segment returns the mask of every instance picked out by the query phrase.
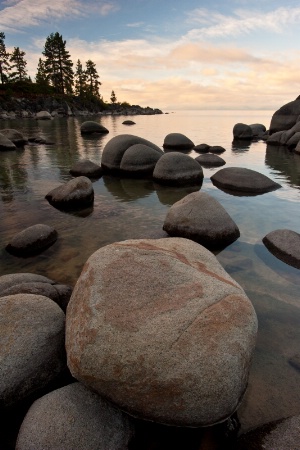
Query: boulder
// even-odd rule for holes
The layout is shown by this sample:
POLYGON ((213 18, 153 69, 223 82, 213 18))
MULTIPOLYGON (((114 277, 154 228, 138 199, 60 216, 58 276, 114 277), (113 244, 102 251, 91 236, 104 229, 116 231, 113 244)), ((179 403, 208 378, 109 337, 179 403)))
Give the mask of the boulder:
POLYGON ((191 185, 202 184, 203 178, 203 171, 200 165, 190 156, 179 152, 171 152, 163 155, 156 164, 153 174, 153 179, 160 184, 180 186, 181 185, 191 185))
POLYGON ((210 178, 214 185, 221 189, 232 191, 238 191, 239 193, 262 194, 268 192, 273 191, 281 187, 281 185, 275 182, 266 176, 256 171, 250 169, 237 167, 230 167, 221 169, 210 178))
POLYGON ((163 229, 171 236, 188 238, 197 242, 209 249, 218 249, 223 248, 235 241, 240 235, 238 227, 220 203, 207 193, 195 192, 188 195, 181 200, 172 205, 167 214, 164 222, 163 229))
POLYGON ((164 140, 163 147, 166 149, 183 150, 187 150, 191 149, 195 147, 194 143, 187 137, 184 135, 180 133, 171 133, 166 136, 164 140))
POLYGON ((102 134, 109 133, 109 131, 108 129, 97 122, 93 121, 86 121, 81 124, 81 134, 86 134, 84 135, 93 134, 102 134))
POLYGON ((279 132, 275 132, 267 137, 267 143, 270 144, 277 145, 281 145, 281 141, 284 140, 284 135, 283 137, 284 131, 277 131, 279 132))
POLYGON ((48 193, 45 197, 51 205, 56 207, 60 209, 77 209, 84 208, 92 204, 94 199, 94 192, 92 183, 87 177, 83 176, 79 176, 69 181, 62 185, 57 187, 48 193))
POLYGON ((120 166, 124 155, 127 150, 134 145, 141 144, 151 148, 155 150, 159 155, 163 155, 163 151, 157 146, 151 142, 147 140, 140 137, 128 134, 124 134, 113 137, 106 145, 103 150, 102 154, 101 165, 105 172, 120 172, 120 166))
POLYGON ((300 141, 299 141, 294 150, 295 152, 300 154, 300 141))
POLYGON ((288 103, 284 105, 275 112, 272 117, 270 125, 269 130, 270 135, 278 131, 287 130, 294 126, 299 119, 300 113, 300 95, 295 100, 288 103))
POLYGON ((36 119, 39 120, 51 120, 52 118, 51 114, 47 111, 41 111, 36 114, 36 119))
POLYGON ((130 120, 126 120, 122 122, 122 124, 127 125, 132 125, 136 124, 134 121, 130 120))
POLYGON ((210 148, 210 145, 203 143, 202 144, 196 145, 193 149, 195 152, 200 153, 208 153, 210 148))
POLYGON ((258 137, 263 136, 266 131, 266 127, 262 124, 257 123, 253 124, 250 124, 249 126, 251 129, 254 137, 258 137))
POLYGON ((208 153, 206 153, 195 158, 195 162, 196 161, 201 165, 204 167, 216 167, 221 166, 226 164, 226 162, 220 157, 214 154, 208 153))
POLYGON ((161 153, 154 149, 146 145, 142 144, 135 144, 128 148, 124 154, 122 160, 120 164, 120 170, 123 172, 133 176, 137 176, 152 175, 157 161, 161 158, 163 153, 161 153))
POLYGON ((36 274, 30 273, 14 273, 12 274, 8 274, 0 276, 0 294, 2 294, 6 289, 10 288, 16 284, 23 283, 32 283, 36 282, 54 284, 56 283, 52 280, 44 276, 36 274))
POLYGON ((297 122, 293 127, 288 130, 279 132, 276 132, 271 135, 271 137, 276 136, 280 136, 280 144, 286 145, 285 144, 298 132, 300 132, 300 122, 297 122))
POLYGON ((26 398, 30 395, 46 386, 62 373, 66 366, 64 346, 64 337, 65 315, 61 309, 51 300, 43 296, 27 294, 17 294, 0 298, 0 407, 11 406, 26 398))
POLYGON ((289 149, 293 149, 296 148, 297 145, 300 140, 300 132, 298 131, 291 136, 286 143, 286 144, 289 149))
POLYGON ((77 161, 70 170, 70 173, 74 176, 78 177, 79 176, 85 176, 89 178, 99 178, 101 177, 103 173, 103 169, 98 165, 87 159, 83 159, 78 161, 77 161))
POLYGON ((215 155, 215 153, 219 154, 224 152, 226 151, 224 147, 220 146, 211 146, 209 150, 210 153, 214 153, 215 155))
POLYGON ((66 330, 66 345, 69 368, 74 377, 130 414, 143 419, 172 425, 187 426, 208 426, 226 420, 239 406, 246 388, 250 361, 255 344, 257 320, 254 308, 242 289, 223 269, 213 254, 198 244, 186 239, 175 238, 133 240, 118 242, 101 248, 88 259, 77 282, 67 309, 66 330))
POLYGON ((109 403, 83 385, 77 382, 53 391, 37 400, 32 405, 26 415, 19 432, 16 446, 16 450, 30 450, 34 449, 47 450, 77 449, 84 450, 126 450, 133 432, 133 428, 128 417, 109 403))
POLYGON ((300 234, 294 231, 286 229, 279 229, 271 232, 266 235, 263 239, 264 244, 271 253, 279 259, 288 264, 299 269, 300 269, 300 234))
POLYGON ((18 233, 14 236, 6 247, 6 250, 11 253, 18 256, 28 256, 40 253, 41 252, 49 247, 56 242, 58 236, 57 232, 54 228, 44 224, 36 224, 25 229, 18 233))
POLYGON ((15 144, 18 148, 18 146, 22 146, 28 143, 28 140, 24 137, 22 133, 17 130, 13 129, 2 129, 0 132, 2 134, 15 144))
POLYGON ((0 151, 5 150, 16 150, 16 145, 3 134, 0 133, 0 151))
POLYGON ((234 125, 233 131, 233 135, 234 139, 247 140, 251 140, 253 137, 253 132, 250 126, 242 123, 238 123, 234 125))

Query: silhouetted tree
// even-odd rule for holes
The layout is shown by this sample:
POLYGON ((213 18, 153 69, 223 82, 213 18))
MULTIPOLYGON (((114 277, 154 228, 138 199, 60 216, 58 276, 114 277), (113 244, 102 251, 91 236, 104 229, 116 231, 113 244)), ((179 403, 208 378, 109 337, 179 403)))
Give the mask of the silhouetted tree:
POLYGON ((111 101, 111 103, 115 104, 117 102, 117 98, 115 94, 114 90, 112 90, 110 99, 111 101))
POLYGON ((74 78, 75 80, 75 95, 82 97, 84 97, 86 93, 87 89, 87 84, 86 86, 87 78, 86 73, 83 69, 83 67, 80 60, 78 59, 75 70, 74 78))
POLYGON ((3 84, 8 81, 9 65, 9 54, 6 50, 5 40, 5 36, 4 32, 0 32, 0 75, 1 83, 3 84))
POLYGON ((102 82, 98 81, 99 77, 98 73, 96 69, 96 66, 94 62, 90 60, 89 59, 86 63, 86 70, 85 70, 87 85, 87 94, 91 97, 95 97, 99 99, 101 98, 99 90, 101 83, 102 82))
POLYGON ((11 55, 10 56, 10 66, 9 81, 15 82, 16 81, 21 81, 28 80, 26 65, 27 65, 27 62, 24 57, 26 53, 23 51, 18 47, 14 47, 14 49, 11 55))
POLYGON ((51 84, 55 87, 56 92, 63 94, 66 93, 72 93, 73 78, 74 74, 72 69, 73 65, 69 53, 66 49, 66 42, 58 32, 49 34, 46 40, 43 53, 45 57, 45 71, 51 84))
POLYGON ((37 72, 35 76, 36 83, 44 85, 48 85, 49 83, 49 77, 46 72, 45 66, 45 62, 40 58, 39 59, 37 70, 37 72))

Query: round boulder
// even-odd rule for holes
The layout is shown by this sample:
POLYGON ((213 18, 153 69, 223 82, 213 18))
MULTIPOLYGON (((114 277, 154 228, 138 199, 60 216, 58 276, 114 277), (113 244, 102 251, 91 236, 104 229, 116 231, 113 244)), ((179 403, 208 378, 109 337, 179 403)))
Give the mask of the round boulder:
POLYGON ((164 140, 163 147, 166 149, 183 150, 187 150, 191 149, 195 147, 194 143, 187 137, 184 135, 180 133, 171 133, 166 136, 164 140))
POLYGON ((14 129, 2 129, 0 132, 5 136, 17 146, 22 146, 28 143, 28 140, 24 137, 22 133, 14 129))
POLYGON ((126 450, 133 432, 133 428, 127 416, 80 383, 73 383, 62 388, 55 390, 35 401, 28 411, 22 424, 17 438, 16 450, 30 450, 34 449, 53 450, 63 449, 98 450, 126 450))
POLYGON ((263 124, 255 123, 256 124, 251 124, 249 125, 252 131, 254 137, 255 136, 259 136, 257 137, 264 135, 265 131, 266 133, 266 128, 263 124))
POLYGON ((281 187, 281 185, 275 182, 266 176, 256 171, 250 169, 237 167, 232 167, 228 168, 224 168, 215 173, 211 178, 214 185, 221 189, 232 191, 237 191, 240 193, 258 194, 262 194, 268 192, 273 191, 281 187))
POLYGON ((200 165, 191 156, 178 152, 171 152, 163 155, 156 164, 153 174, 153 179, 159 184, 180 186, 181 185, 192 185, 201 184, 203 180, 203 171, 200 165))
POLYGON ((238 123, 234 125, 233 131, 233 135, 234 139, 247 140, 251 140, 253 137, 253 132, 250 126, 242 123, 238 123))
POLYGON ((16 150, 16 146, 11 140, 7 138, 4 134, 0 133, 0 151, 3 150, 16 150))
POLYGON ((195 159, 198 163, 204 167, 216 167, 221 166, 226 164, 226 162, 220 157, 214 154, 206 153, 208 154, 201 155, 195 158, 195 159))
POLYGON ((267 249, 275 256, 287 264, 300 269, 300 234, 294 231, 286 229, 279 229, 273 231, 269 233, 263 238, 263 242, 267 249))
POLYGON ((94 133, 98 134, 102 134, 109 133, 109 130, 97 122, 93 121, 86 121, 81 124, 81 134, 94 134, 94 133))
POLYGON ((209 150, 210 153, 219 154, 224 152, 227 150, 224 147, 220 146, 211 146, 209 150))
POLYGON ((36 119, 39 120, 51 120, 52 118, 51 114, 47 111, 41 111, 36 114, 36 119))
POLYGON ((98 165, 87 159, 82 159, 84 160, 77 161, 74 165, 70 170, 70 174, 77 177, 80 176, 85 176, 89 178, 99 178, 102 176, 103 172, 102 168, 98 165))
POLYGON ((127 125, 133 125, 136 123, 134 121, 130 120, 126 120, 122 122, 122 124, 127 125))
POLYGON ((62 185, 57 187, 48 193, 45 197, 51 205, 61 209, 77 209, 84 208, 92 204, 94 199, 94 192, 92 183, 89 178, 83 176, 79 176, 62 185))
POLYGON ((106 144, 103 150, 102 155, 101 165, 105 172, 120 172, 120 166, 124 155, 127 150, 131 147, 137 144, 144 145, 153 149, 161 156, 163 152, 160 148, 151 142, 147 140, 140 137, 128 134, 123 134, 114 137, 106 144))
POLYGON ((205 143, 201 143, 203 144, 196 145, 193 149, 195 152, 200 153, 208 153, 210 148, 210 145, 209 145, 205 143))
POLYGON ((173 204, 168 212, 164 222, 163 229, 171 236, 188 238, 193 240, 210 249, 218 249, 223 248, 235 241, 240 235, 238 227, 223 207, 218 201, 208 194, 199 192, 189 194, 179 201, 173 204))
POLYGON ((10 406, 25 398, 34 392, 44 387, 58 376, 66 367, 64 345, 64 337, 65 315, 58 305, 51 300, 43 296, 27 294, 18 294, 0 298, 0 407, 10 406))
POLYGON ((142 144, 135 144, 127 149, 123 156, 120 166, 120 170, 125 173, 129 174, 133 176, 137 176, 152 175, 156 164, 158 160, 162 157, 162 153, 146 145, 142 144))
POLYGON ((270 129, 269 131, 270 135, 278 131, 287 130, 291 128, 295 125, 298 120, 300 113, 300 95, 295 100, 288 103, 284 105, 275 112, 271 118, 270 129))
POLYGON ((28 256, 40 253, 41 252, 49 247, 56 242, 57 238, 57 232, 54 228, 44 224, 37 224, 27 228, 20 232, 15 235, 10 242, 6 247, 6 249, 8 252, 18 256, 28 256))
POLYGON ((257 318, 252 305, 242 289, 223 269, 213 254, 198 244, 186 239, 175 238, 163 239, 126 240, 100 248, 88 259, 76 284, 67 310, 66 331, 66 344, 68 364, 73 376, 127 412, 143 419, 172 425, 187 426, 207 426, 226 420, 236 409, 241 401, 247 385, 249 366, 255 343, 257 327, 257 318))

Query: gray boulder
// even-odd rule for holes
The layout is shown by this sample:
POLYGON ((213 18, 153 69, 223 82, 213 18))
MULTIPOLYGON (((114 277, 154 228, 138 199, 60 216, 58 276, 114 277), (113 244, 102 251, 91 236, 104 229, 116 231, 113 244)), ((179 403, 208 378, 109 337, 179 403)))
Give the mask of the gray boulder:
POLYGON ((271 253, 279 259, 292 266, 300 269, 300 234, 294 231, 286 229, 279 229, 271 232, 266 235, 263 239, 263 243, 271 253))
POLYGON ((154 149, 146 145, 142 144, 135 144, 128 148, 124 154, 122 160, 120 164, 120 170, 125 173, 134 176, 152 175, 157 161, 161 158, 163 153, 161 153, 154 149))
POLYGON ((89 178, 83 176, 79 176, 62 185, 57 187, 48 193, 45 197, 50 204, 60 209, 77 209, 84 208, 92 204, 94 199, 94 192, 92 183, 89 178))
POLYGON ((15 284, 26 283, 32 283, 36 282, 43 283, 55 284, 56 283, 52 280, 44 276, 36 274, 30 273, 15 273, 11 274, 8 274, 0 276, 0 294, 4 292, 7 289, 15 285, 15 284))
POLYGON ((104 134, 109 133, 109 130, 108 129, 97 122, 93 121, 86 121, 81 124, 81 134, 89 135, 90 134, 104 134))
POLYGON ((284 131, 277 131, 279 132, 275 132, 267 137, 267 142, 268 144, 277 145, 281 145, 283 139, 286 142, 283 135, 284 135, 284 131))
POLYGON ((223 248, 235 241, 240 235, 238 227, 226 211, 218 201, 208 194, 199 192, 195 192, 188 195, 181 200, 172 205, 168 212, 164 222, 163 229, 171 236, 182 237, 194 240, 209 249, 214 249, 223 248))
POLYGON ((289 149, 293 149, 296 148, 297 145, 300 140, 300 131, 298 131, 291 136, 286 143, 286 145, 289 149))
POLYGON ((222 166, 226 164, 225 160, 218 156, 214 154, 208 153, 206 153, 195 158, 195 162, 196 161, 201 165, 204 167, 215 167, 222 166))
POLYGON ((5 150, 16 150, 16 145, 3 134, 0 133, 0 151, 5 150))
POLYGON ((233 132, 233 137, 234 139, 245 140, 251 140, 253 137, 253 132, 250 126, 242 123, 238 123, 234 125, 233 132))
POLYGON ((272 138, 274 136, 280 136, 280 144, 286 145, 290 139, 292 139, 294 135, 298 132, 300 132, 300 122, 297 122, 293 127, 287 130, 273 133, 270 137, 272 138))
POLYGON ((185 426, 205 426, 224 421, 235 411, 241 401, 247 385, 249 366, 255 343, 257 324, 256 314, 251 303, 240 286, 226 273, 213 254, 198 244, 186 239, 158 239, 132 240, 115 243, 101 248, 89 258, 77 282, 67 310, 66 331, 66 345, 69 367, 75 378, 134 416, 167 424, 185 426))
POLYGON ((27 138, 24 137, 22 133, 17 130, 13 129, 2 129, 0 132, 2 134, 5 136, 17 146, 22 146, 28 143, 28 142, 27 138))
POLYGON ((36 119, 39 120, 51 120, 52 118, 51 114, 47 111, 41 111, 36 114, 36 119))
POLYGON ((7 251, 15 255, 22 256, 27 256, 39 253, 46 249, 56 242, 58 236, 57 232, 54 228, 44 224, 36 224, 25 229, 18 233, 14 236, 6 247, 7 251))
POLYGON ((266 130, 266 127, 262 124, 257 123, 253 124, 250 124, 249 126, 251 129, 254 137, 259 137, 265 134, 266 130))
POLYGON ((64 334, 65 316, 62 310, 51 300, 43 296, 27 294, 18 294, 0 298, 0 407, 11 406, 24 399, 33 393, 45 387, 59 375, 64 370, 66 365, 64 347, 64 334))
POLYGON ((70 173, 74 176, 78 177, 79 176, 85 176, 89 178, 99 178, 101 177, 103 173, 103 169, 98 165, 87 159, 83 159, 78 161, 77 161, 70 170, 70 173))
POLYGON ((105 172, 120 172, 120 166, 124 155, 127 150, 131 147, 137 144, 141 144, 151 148, 155 150, 159 155, 163 155, 163 151, 157 146, 151 142, 147 140, 140 137, 128 134, 123 134, 114 137, 106 144, 103 150, 102 155, 101 165, 105 172))
POLYGON ((193 149, 195 152, 200 153, 208 153, 210 148, 210 145, 203 143, 202 144, 196 145, 193 149))
POLYGON ((256 171, 250 169, 237 167, 231 167, 229 168, 224 168, 215 173, 211 178, 214 185, 221 189, 231 191, 233 192, 236 191, 240 193, 261 194, 275 190, 281 187, 281 185, 275 182, 266 176, 256 171))
POLYGON ((129 421, 129 418, 106 401, 80 383, 73 383, 62 388, 55 390, 35 401, 28 411, 22 424, 17 438, 16 450, 61 450, 65 449, 96 450, 126 450, 133 432, 133 428, 129 421))
POLYGON ((180 186, 183 185, 191 185, 202 184, 203 178, 203 171, 200 165, 190 156, 179 152, 171 152, 163 155, 156 164, 153 174, 153 179, 160 184, 180 186))
POLYGON ((284 105, 272 115, 270 126, 269 129, 269 133, 272 134, 278 131, 287 130, 294 126, 299 119, 300 113, 300 95, 295 100, 288 103, 284 105))
POLYGON ((164 141, 163 146, 166 149, 181 150, 186 150, 191 149, 195 147, 194 143, 187 137, 184 135, 180 133, 170 133, 165 137, 164 141))
POLYGON ((214 153, 215 155, 215 153, 219 154, 224 152, 226 151, 224 147, 220 146, 211 146, 209 150, 210 153, 214 153))

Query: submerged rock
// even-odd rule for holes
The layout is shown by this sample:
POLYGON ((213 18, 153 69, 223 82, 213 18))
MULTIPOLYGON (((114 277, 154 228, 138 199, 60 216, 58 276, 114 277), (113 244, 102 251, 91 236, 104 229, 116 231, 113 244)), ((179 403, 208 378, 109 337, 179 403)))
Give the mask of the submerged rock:
POLYGON ((153 172, 153 179, 160 184, 177 186, 202 184, 203 178, 203 171, 200 165, 190 156, 179 152, 172 152, 164 154, 158 161, 153 172))
POLYGON ((92 183, 86 176, 80 176, 73 179, 62 185, 57 187, 48 193, 45 197, 50 204, 60 209, 77 209, 84 208, 92 204, 94 199, 94 192, 92 183))
POLYGON ((122 122, 122 124, 127 125, 132 125, 136 124, 134 121, 130 120, 126 120, 122 122))
POLYGON ((74 377, 130 414, 141 418, 171 425, 190 426, 208 426, 226 420, 236 409, 240 403, 247 385, 249 366, 255 343, 257 320, 253 307, 243 290, 223 269, 213 254, 198 244, 186 239, 174 238, 121 241, 101 248, 88 259, 77 282, 67 310, 66 331, 66 345, 69 367, 74 377))
POLYGON ((41 252, 49 247, 56 242, 58 236, 57 232, 54 228, 44 224, 36 224, 25 229, 18 233, 14 236, 6 247, 6 250, 11 253, 18 256, 28 256, 40 253, 41 252))
POLYGON ((279 229, 273 231, 269 233, 263 238, 263 242, 267 249, 275 256, 279 259, 288 264, 299 269, 300 269, 300 234, 294 231, 286 229, 279 229))
POLYGON ((103 173, 103 169, 98 165, 87 159, 83 159, 78 161, 77 161, 70 170, 70 173, 74 176, 78 177, 79 176, 85 176, 91 178, 99 178, 101 177, 103 173))

